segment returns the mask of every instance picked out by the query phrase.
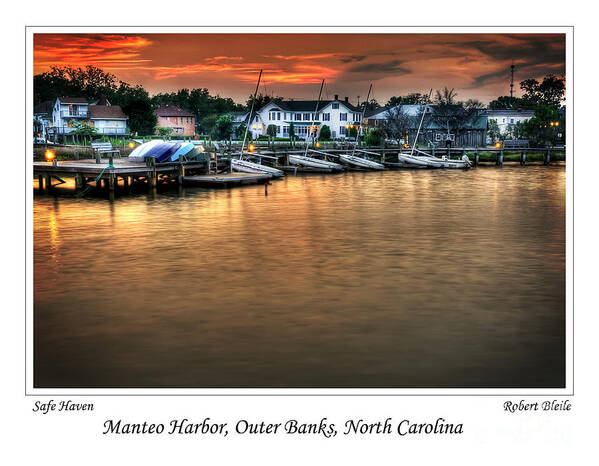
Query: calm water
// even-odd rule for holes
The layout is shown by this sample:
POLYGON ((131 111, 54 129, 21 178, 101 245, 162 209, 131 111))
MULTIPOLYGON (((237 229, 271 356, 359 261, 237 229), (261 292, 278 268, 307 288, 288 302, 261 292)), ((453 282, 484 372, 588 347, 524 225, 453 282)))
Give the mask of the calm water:
POLYGON ((105 199, 36 196, 34 203, 34 354, 35 387, 564 387, 565 380, 565 167, 530 167, 477 168, 469 171, 410 171, 289 177, 271 184, 267 198, 261 185, 221 190, 195 189, 118 198, 112 205, 105 199))

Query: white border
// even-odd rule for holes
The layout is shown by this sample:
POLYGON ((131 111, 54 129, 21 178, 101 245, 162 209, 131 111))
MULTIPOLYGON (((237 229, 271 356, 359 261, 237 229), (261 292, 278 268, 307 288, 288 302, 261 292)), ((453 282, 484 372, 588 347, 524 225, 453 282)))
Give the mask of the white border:
POLYGON ((565 396, 574 394, 574 382, 573 325, 574 321, 573 296, 573 206, 573 94, 574 84, 573 61, 573 26, 541 27, 499 27, 495 26, 463 27, 299 27, 292 26, 226 27, 215 26, 203 27, 61 27, 27 26, 26 31, 26 97, 25 101, 26 187, 26 293, 25 329, 26 335, 26 362, 25 395, 34 396, 46 395, 63 396, 101 396, 105 395, 154 396, 162 395, 205 396, 351 396, 367 395, 372 396, 470 396, 474 395, 495 396, 565 396), (28 136, 33 134, 33 37, 35 33, 252 33, 411 33, 484 33, 488 34, 511 33, 562 33, 566 34, 566 142, 566 327, 566 387, 562 389, 41 389, 33 387, 33 179, 33 149, 28 136))

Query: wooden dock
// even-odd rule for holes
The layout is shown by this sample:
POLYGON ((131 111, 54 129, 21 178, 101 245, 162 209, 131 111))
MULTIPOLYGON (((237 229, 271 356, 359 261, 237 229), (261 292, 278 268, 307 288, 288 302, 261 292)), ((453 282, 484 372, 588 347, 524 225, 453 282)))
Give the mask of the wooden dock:
POLYGON ((111 198, 113 198, 120 178, 125 189, 137 183, 145 183, 149 190, 156 189, 158 185, 171 184, 183 184, 183 180, 186 174, 205 173, 208 165, 204 161, 176 162, 153 164, 131 162, 126 159, 115 158, 115 159, 102 159, 99 164, 94 160, 81 160, 50 162, 33 162, 34 176, 38 178, 39 192, 49 192, 56 186, 65 183, 63 178, 74 177, 76 191, 84 193, 92 188, 103 189, 107 190, 111 198), (53 184, 54 180, 59 182, 53 184))

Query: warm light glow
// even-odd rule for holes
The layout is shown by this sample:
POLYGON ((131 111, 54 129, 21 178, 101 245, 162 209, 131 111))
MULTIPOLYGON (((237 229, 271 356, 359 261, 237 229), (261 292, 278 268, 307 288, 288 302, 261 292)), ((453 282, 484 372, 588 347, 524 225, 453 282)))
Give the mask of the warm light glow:
POLYGON ((559 126, 559 122, 555 122, 555 126, 559 126))
POLYGON ((554 126, 554 122, 550 122, 550 126, 554 126))
POLYGON ((129 144, 129 148, 134 148, 135 146, 134 142, 130 142, 129 144))
POLYGON ((52 151, 48 150, 45 153, 45 157, 47 161, 51 161, 55 158, 55 154, 52 151))
POLYGON ((249 147, 248 146, 250 152, 253 152, 255 150, 255 146, 252 144, 250 144, 249 147))
POLYGON ((499 142, 498 141, 495 145, 496 148, 501 148, 501 143, 499 142))
POLYGON ((315 145, 316 145, 317 148, 320 147, 320 143, 317 141, 315 145))

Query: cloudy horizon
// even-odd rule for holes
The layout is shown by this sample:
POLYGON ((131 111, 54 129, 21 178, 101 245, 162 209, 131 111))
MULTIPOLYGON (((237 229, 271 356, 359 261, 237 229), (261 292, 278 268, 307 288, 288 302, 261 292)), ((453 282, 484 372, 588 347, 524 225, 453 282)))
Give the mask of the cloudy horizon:
POLYGON ((521 96, 518 82, 531 78, 542 79, 546 74, 565 75, 565 34, 256 34, 34 34, 34 73, 38 74, 56 66, 84 67, 91 64, 116 75, 118 79, 134 85, 140 84, 152 94, 175 91, 182 88, 208 88, 211 94, 230 98, 242 104, 254 90, 259 69, 263 69, 263 77, 259 92, 288 98, 315 99, 321 79, 327 80, 322 99, 331 99, 335 93, 355 103, 364 100, 370 83, 373 83, 373 96, 382 105, 392 96, 417 92, 428 93, 429 89, 455 88, 461 101, 474 97, 486 103, 501 95, 509 95, 510 65, 515 64, 514 95, 521 96))

